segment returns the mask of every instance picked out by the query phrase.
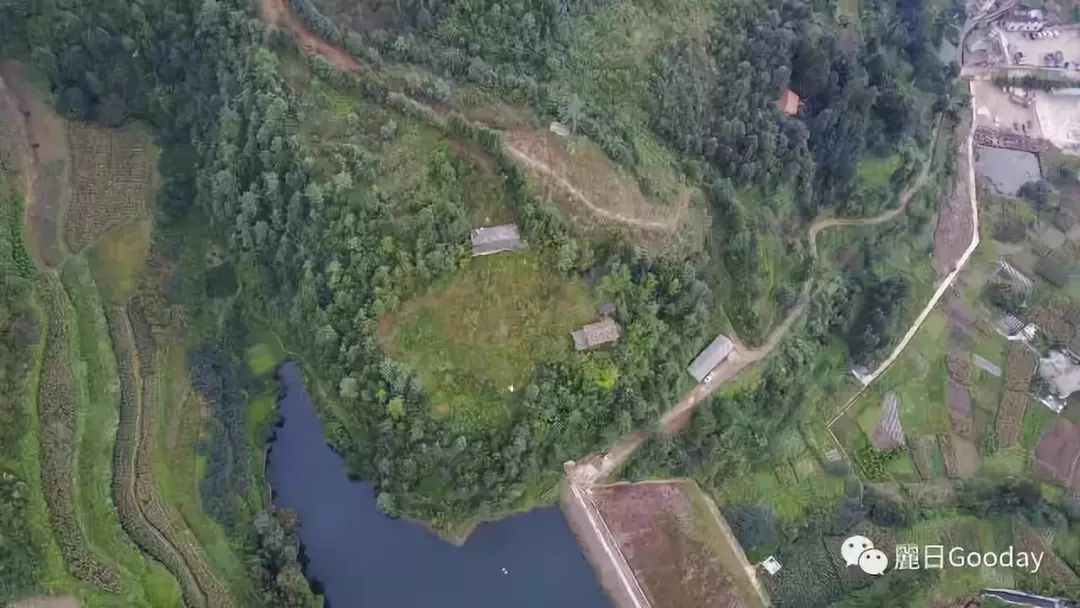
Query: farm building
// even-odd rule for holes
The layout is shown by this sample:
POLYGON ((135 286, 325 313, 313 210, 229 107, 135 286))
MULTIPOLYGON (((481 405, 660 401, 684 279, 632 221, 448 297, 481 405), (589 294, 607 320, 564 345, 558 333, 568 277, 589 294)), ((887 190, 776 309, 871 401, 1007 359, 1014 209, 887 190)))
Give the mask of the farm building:
POLYGON ((800 99, 798 95, 790 89, 784 89, 781 93, 780 97, 778 101, 778 105, 781 111, 788 115, 796 115, 799 110, 800 99))
POLYGON ((506 251, 523 249, 527 246, 520 236, 517 226, 513 224, 502 225, 476 228, 471 231, 470 238, 473 249, 473 255, 484 255, 506 251))
POLYGON ((1010 341, 1021 340, 1027 341, 1034 338, 1038 328, 1034 323, 1027 323, 1010 313, 1004 313, 999 318, 997 323, 998 331, 1010 341))
POLYGON ((1038 9, 1018 9, 1002 18, 1001 24, 1006 31, 1020 31, 1029 32, 1038 31, 1042 29, 1044 25, 1044 19, 1042 11, 1038 9))
POLYGON ((1038 368, 1039 376, 1047 381, 1050 391, 1060 399, 1066 399, 1080 388, 1080 367, 1067 355, 1059 351, 1051 351, 1049 357, 1041 359, 1038 368))
POLYGON ((1016 289, 1021 293, 1026 295, 1031 293, 1034 285, 1032 280, 1017 269, 1004 259, 1000 259, 996 264, 997 268, 992 278, 993 282, 1007 283, 1016 289))
POLYGON ((579 351, 594 348, 603 344, 617 341, 619 337, 619 329, 615 321, 610 318, 604 318, 603 320, 583 326, 581 329, 572 332, 572 336, 575 349, 579 351))
POLYGON ((702 381, 705 377, 731 353, 734 347, 732 342, 725 336, 721 334, 714 339, 691 363, 686 371, 698 381, 702 381))

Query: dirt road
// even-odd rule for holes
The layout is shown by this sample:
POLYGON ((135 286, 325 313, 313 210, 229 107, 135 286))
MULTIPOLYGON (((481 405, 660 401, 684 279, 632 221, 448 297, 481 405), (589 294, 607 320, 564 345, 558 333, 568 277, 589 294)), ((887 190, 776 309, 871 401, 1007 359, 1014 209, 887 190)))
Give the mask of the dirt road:
POLYGON ((299 19, 287 4, 287 0, 260 0, 260 6, 262 17, 265 23, 275 29, 284 27, 290 31, 296 36, 298 44, 307 51, 323 56, 338 68, 346 71, 357 72, 362 71, 362 66, 350 55, 343 50, 329 43, 315 33, 304 23, 299 19))
MULTIPOLYGON (((944 294, 952 285, 975 251, 980 241, 979 233, 975 175, 973 157, 974 129, 969 129, 966 144, 966 174, 969 209, 971 220, 971 240, 951 271, 942 281, 920 313, 892 352, 864 381, 864 386, 868 386, 879 377, 898 359, 944 294)), ((831 427, 853 404, 862 392, 858 391, 828 423, 831 432, 831 427)), ((969 80, 968 87, 972 97, 970 106, 972 113, 971 120, 973 124, 975 119, 974 113, 977 106, 974 96, 975 88, 969 80)), ((834 441, 843 449, 842 445, 833 434, 834 441)))

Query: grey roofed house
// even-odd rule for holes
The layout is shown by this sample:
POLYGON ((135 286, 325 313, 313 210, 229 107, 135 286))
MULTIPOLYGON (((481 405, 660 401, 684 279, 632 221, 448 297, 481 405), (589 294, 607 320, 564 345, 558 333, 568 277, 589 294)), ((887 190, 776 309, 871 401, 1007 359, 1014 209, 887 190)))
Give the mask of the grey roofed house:
POLYGON ((618 327, 614 320, 610 318, 605 318, 600 321, 586 325, 580 329, 572 332, 572 336, 575 349, 579 351, 589 349, 607 343, 617 341, 620 335, 618 327))
POLYGON ((716 337, 691 363, 687 369, 688 373, 700 382, 718 365, 731 353, 734 347, 733 343, 725 336, 722 334, 716 337))
POLYGON ((527 245, 522 240, 517 227, 514 223, 502 225, 476 228, 471 231, 470 238, 474 255, 485 255, 505 251, 524 249, 527 245))

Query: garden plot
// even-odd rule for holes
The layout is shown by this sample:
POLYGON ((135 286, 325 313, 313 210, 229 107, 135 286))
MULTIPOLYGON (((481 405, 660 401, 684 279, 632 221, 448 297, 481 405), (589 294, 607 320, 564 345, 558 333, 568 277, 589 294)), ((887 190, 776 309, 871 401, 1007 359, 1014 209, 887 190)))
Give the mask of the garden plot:
POLYGON ((154 182, 157 151, 147 135, 133 129, 107 130, 79 123, 70 123, 69 131, 73 159, 72 176, 72 198, 65 220, 65 239, 70 249, 77 253, 95 241, 109 230, 131 222, 144 215, 154 182))

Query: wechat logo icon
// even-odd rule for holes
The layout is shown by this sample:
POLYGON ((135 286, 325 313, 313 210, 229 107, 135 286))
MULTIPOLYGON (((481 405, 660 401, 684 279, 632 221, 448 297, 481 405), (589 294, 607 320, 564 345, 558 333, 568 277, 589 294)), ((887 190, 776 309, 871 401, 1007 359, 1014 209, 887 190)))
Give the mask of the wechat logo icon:
POLYGON ((873 542, 866 537, 857 535, 847 538, 841 547, 841 554, 847 567, 857 565, 863 572, 875 576, 883 574, 888 569, 888 559, 884 552, 874 548, 873 542))

